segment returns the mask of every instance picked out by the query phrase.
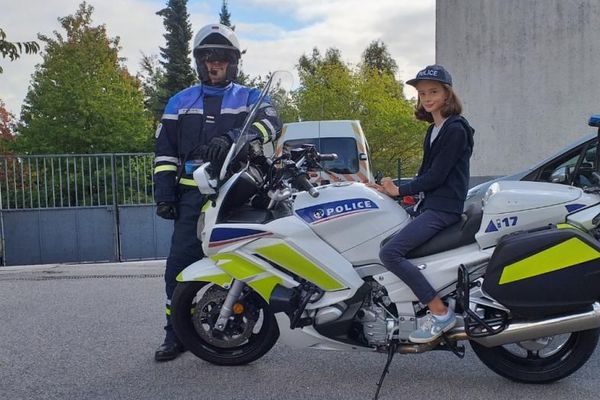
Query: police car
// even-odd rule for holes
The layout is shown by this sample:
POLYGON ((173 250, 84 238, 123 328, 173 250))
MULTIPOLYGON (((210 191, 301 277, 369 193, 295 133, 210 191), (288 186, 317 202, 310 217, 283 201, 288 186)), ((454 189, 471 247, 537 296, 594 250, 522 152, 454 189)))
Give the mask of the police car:
MULTIPOLYGON (((599 133, 592 133, 583 137, 547 158, 527 169, 511 175, 501 177, 476 185, 468 191, 465 210, 473 203, 480 203, 488 187, 494 182, 507 180, 516 181, 529 181, 559 183, 583 188, 594 183, 592 173, 597 170, 596 150, 597 150, 599 133)), ((600 128, 600 114, 591 117, 588 123, 590 126, 600 128)))

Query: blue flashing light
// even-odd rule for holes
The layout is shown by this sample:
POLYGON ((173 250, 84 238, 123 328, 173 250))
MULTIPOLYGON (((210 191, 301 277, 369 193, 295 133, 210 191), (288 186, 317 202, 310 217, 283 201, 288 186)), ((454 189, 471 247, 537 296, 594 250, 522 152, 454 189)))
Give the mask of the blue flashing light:
POLYGON ((600 128, 600 114, 595 114, 590 117, 588 124, 589 126, 596 127, 600 128))

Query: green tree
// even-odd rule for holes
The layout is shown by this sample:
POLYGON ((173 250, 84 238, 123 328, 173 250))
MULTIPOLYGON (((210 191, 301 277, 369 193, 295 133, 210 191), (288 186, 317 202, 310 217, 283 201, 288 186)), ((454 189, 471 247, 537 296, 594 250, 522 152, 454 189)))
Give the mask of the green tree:
POLYGON ((16 150, 25 153, 88 153, 141 151, 150 149, 152 134, 151 123, 143 108, 143 97, 138 80, 130 75, 124 66, 120 66, 118 38, 109 39, 105 25, 91 26, 93 7, 83 2, 75 14, 58 19, 67 36, 54 31, 55 39, 40 34, 39 39, 45 43, 43 62, 36 67, 23 107, 16 143, 16 150))
POLYGON ((233 28, 231 24, 231 20, 230 19, 231 15, 228 10, 227 1, 228 0, 223 0, 220 15, 219 13, 220 19, 220 23, 226 26, 231 27, 233 28))
POLYGON ((297 66, 300 79, 300 86, 294 94, 294 104, 297 108, 298 117, 302 120, 356 119, 360 121, 370 146, 374 169, 379 170, 390 176, 396 176, 398 159, 402 164, 404 177, 415 173, 419 165, 422 153, 422 142, 426 127, 424 123, 417 121, 414 117, 414 104, 405 98, 402 92, 402 85, 389 73, 382 73, 379 68, 362 63, 358 68, 352 68, 342 61, 341 53, 336 49, 328 49, 323 57, 316 47, 310 56, 302 55, 297 66))
POLYGON ((9 149, 10 145, 14 140, 15 136, 13 132, 14 127, 12 114, 5 108, 5 104, 0 98, 0 155, 5 155, 9 153, 9 149))
POLYGON ((164 84, 161 89, 164 93, 162 100, 162 109, 166 104, 169 97, 191 85, 197 80, 191 66, 190 51, 190 42, 192 38, 192 32, 187 9, 187 0, 168 0, 167 7, 157 12, 157 15, 164 17, 163 23, 167 33, 163 35, 166 40, 166 47, 160 47, 160 52, 163 60, 161 63, 165 70, 164 84))
POLYGON ((300 120, 307 120, 359 119, 356 101, 356 80, 348 66, 342 62, 340 50, 332 48, 328 49, 323 57, 317 48, 314 48, 310 57, 302 54, 297 65, 300 81, 300 87, 295 94, 295 102, 297 106, 300 120))
POLYGON ((303 54, 299 59, 297 66, 299 73, 312 75, 316 74, 321 67, 328 65, 335 66, 341 70, 349 71, 348 66, 342 61, 340 50, 335 48, 328 48, 326 51, 325 56, 322 56, 316 46, 312 51, 310 57, 303 54))
POLYGON ((136 77, 140 80, 144 98, 144 106, 148 113, 153 116, 154 128, 159 123, 163 113, 165 105, 163 99, 168 97, 165 91, 165 73, 156 55, 150 56, 143 54, 140 65, 141 70, 136 77))
POLYGON ((375 169, 396 175, 397 171, 397 160, 401 163, 403 176, 414 174, 419 167, 422 153, 422 141, 427 125, 415 119, 414 114, 414 103, 404 98, 402 82, 394 78, 398 68, 397 64, 390 54, 384 42, 377 40, 370 43, 363 53, 361 63, 359 67, 362 75, 363 89, 359 92, 366 94, 373 90, 377 93, 377 97, 367 95, 363 97, 369 117, 365 118, 363 124, 370 133, 370 144, 376 154, 373 163, 375 169))
POLYGON ((359 118, 370 146, 374 171, 381 171, 388 176, 397 176, 397 162, 401 161, 402 169, 401 175, 405 177, 414 175, 419 167, 422 156, 422 144, 427 124, 417 120, 414 116, 414 102, 406 100, 399 89, 400 85, 391 74, 382 74, 376 69, 369 72, 363 71, 360 75, 357 93, 358 97, 357 102, 361 105, 359 118))
POLYGON ((369 71, 376 71, 382 74, 388 74, 394 76, 398 69, 397 64, 388 52, 387 47, 384 42, 377 40, 372 42, 371 42, 362 55, 362 65, 364 70, 369 71))
MULTIPOLYGON (((283 123, 291 122, 295 122, 299 120, 298 110, 294 102, 294 94, 291 87, 292 81, 288 81, 284 78, 281 80, 276 80, 272 85, 268 93, 271 103, 277 111, 280 119, 283 123)), ((252 86, 262 90, 271 77, 272 73, 268 73, 265 77, 259 76, 252 79, 252 86)))
MULTIPOLYGON (((21 42, 10 42, 6 40, 6 35, 4 31, 0 27, 0 53, 4 59, 7 57, 12 61, 17 60, 24 51, 27 54, 33 54, 38 52, 40 48, 39 44, 35 41, 21 42)), ((0 65, 0 73, 3 73, 3 69, 0 65)))
MULTIPOLYGON (((261 77, 251 77, 247 74, 243 72, 242 67, 242 61, 240 58, 238 73, 237 77, 235 81, 236 82, 242 85, 249 86, 255 86, 261 82, 261 77)), ((220 20, 219 22, 224 25, 229 27, 235 31, 235 25, 232 25, 231 20, 231 15, 228 9, 228 5, 227 0, 223 0, 222 3, 221 11, 219 14, 220 20)), ((241 54, 242 56, 246 53, 246 49, 240 49, 241 54)))

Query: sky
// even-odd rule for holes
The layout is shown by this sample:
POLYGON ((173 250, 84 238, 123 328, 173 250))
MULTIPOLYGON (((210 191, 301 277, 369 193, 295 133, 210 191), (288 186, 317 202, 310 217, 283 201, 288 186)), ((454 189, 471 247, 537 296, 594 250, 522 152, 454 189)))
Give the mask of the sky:
MULTIPOLYGON (((387 46, 389 52, 398 65, 398 78, 404 81, 414 77, 419 69, 435 62, 435 0, 319 0, 228 0, 228 7, 236 33, 246 53, 243 57, 243 71, 251 76, 264 75, 271 71, 283 69, 296 73, 295 66, 301 54, 310 55, 315 46, 323 55, 328 47, 340 49, 343 61, 356 65, 366 47, 374 40, 382 40, 387 46)), ((105 24, 110 37, 120 36, 121 50, 119 55, 126 58, 125 64, 131 74, 137 74, 142 55, 159 55, 159 47, 165 45, 163 19, 155 13, 166 6, 168 0, 123 0, 115 1, 87 0, 93 7, 93 25, 105 24)), ((10 42, 23 42, 37 39, 37 33, 53 37, 53 31, 64 33, 57 18, 75 14, 81 0, 0 0, 0 25, 10 42)), ((16 61, 0 58, 4 73, 0 74, 0 98, 17 119, 36 64, 42 63, 42 56, 24 54, 16 61)), ((187 5, 193 32, 210 23, 218 22, 222 0, 199 1, 189 0, 187 5)), ((406 97, 414 97, 417 93, 409 85, 405 90, 406 97)))

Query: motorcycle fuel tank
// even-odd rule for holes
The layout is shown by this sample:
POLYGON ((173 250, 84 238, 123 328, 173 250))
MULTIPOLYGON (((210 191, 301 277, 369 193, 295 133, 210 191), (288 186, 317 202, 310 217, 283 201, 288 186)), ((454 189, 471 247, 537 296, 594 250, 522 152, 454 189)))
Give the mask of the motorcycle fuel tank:
POLYGON ((363 183, 349 182, 340 182, 318 187, 319 197, 314 198, 305 192, 298 193, 294 203, 294 214, 308 224, 315 233, 339 252, 343 252, 386 234, 395 232, 401 225, 409 220, 409 216, 397 202, 373 189, 366 187, 363 183))

